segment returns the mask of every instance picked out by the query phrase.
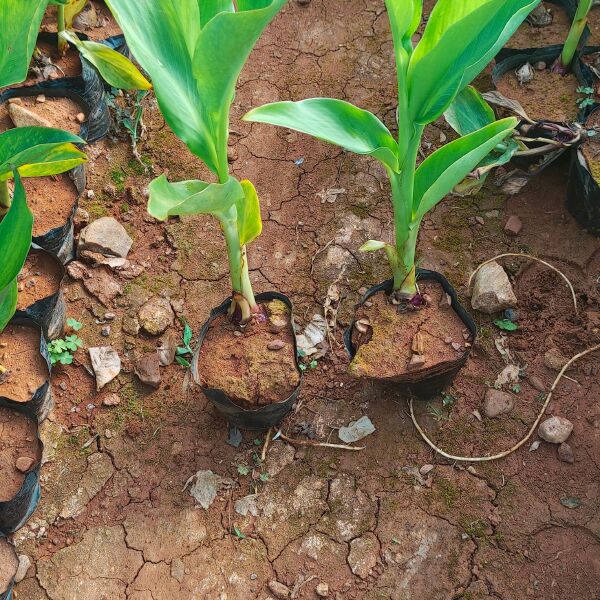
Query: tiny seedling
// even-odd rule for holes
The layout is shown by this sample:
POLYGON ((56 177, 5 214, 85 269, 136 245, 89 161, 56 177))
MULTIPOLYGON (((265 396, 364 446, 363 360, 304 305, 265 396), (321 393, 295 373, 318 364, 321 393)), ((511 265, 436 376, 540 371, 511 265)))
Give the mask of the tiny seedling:
POLYGON ((445 392, 442 396, 442 405, 445 407, 449 407, 453 405, 455 401, 455 398, 451 395, 445 392))
POLYGON ((237 470, 239 475, 244 476, 248 475, 250 471, 249 467, 245 465, 237 465, 237 470))
POLYGON ((67 318, 67 326, 71 328, 74 331, 79 331, 83 326, 83 324, 75 319, 76 318, 67 318))
POLYGON ((49 342, 48 347, 48 351, 50 356, 51 364, 54 365, 58 363, 65 365, 72 364, 74 351, 83 346, 83 342, 77 335, 73 334, 61 339, 59 339, 49 342))
POLYGON ((233 526, 233 535, 240 539, 246 539, 246 535, 242 533, 240 529, 236 526, 233 526))
POLYGON ((262 482, 266 482, 269 481, 270 477, 268 473, 264 472, 262 473, 261 473, 259 477, 262 482))
POLYGON ((511 391, 516 394, 517 394, 521 392, 521 388, 520 384, 516 383, 511 387, 511 391))
POLYGON ((579 86, 576 90, 578 94, 582 94, 586 97, 576 99, 576 102, 579 108, 582 109, 586 107, 594 105, 594 101, 593 97, 595 92, 594 88, 586 86, 579 86))
POLYGON ((444 413, 442 409, 438 407, 431 404, 426 405, 429 409, 427 414, 430 414, 437 421, 448 421, 449 419, 444 413))
POLYGON ((185 357, 194 353, 190 346, 193 334, 192 330, 189 324, 185 321, 184 329, 182 337, 182 346, 178 346, 176 350, 176 354, 175 359, 178 364, 184 367, 189 367, 191 362, 185 357))
POLYGON ((515 331, 518 329, 518 325, 512 321, 508 319, 495 319, 494 324, 500 329, 506 331, 515 331))

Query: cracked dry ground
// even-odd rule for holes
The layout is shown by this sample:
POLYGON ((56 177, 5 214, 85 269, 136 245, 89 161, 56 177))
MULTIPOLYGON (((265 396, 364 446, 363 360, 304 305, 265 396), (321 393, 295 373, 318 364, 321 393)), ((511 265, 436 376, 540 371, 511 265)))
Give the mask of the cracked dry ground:
MULTIPOLYGON (((269 599, 271 579, 284 583, 300 598, 315 598, 318 582, 327 582, 332 599, 442 600, 447 598, 519 600, 530 598, 586 600, 599 597, 600 557, 599 475, 600 395, 597 357, 580 361, 561 384, 548 410, 573 421, 573 465, 558 461, 555 447, 544 443, 535 451, 520 450, 503 461, 466 468, 439 459, 421 442, 410 423, 404 399, 390 390, 352 381, 346 374, 347 358, 339 342, 307 375, 298 405, 282 426, 293 437, 297 424, 310 424, 318 439, 336 441, 336 428, 367 413, 377 428, 360 452, 297 448, 275 441, 267 455, 268 482, 238 474, 237 465, 252 465, 257 436, 247 432, 239 449, 227 445, 225 423, 199 393, 183 391, 184 370, 174 365, 163 370, 161 389, 152 392, 133 379, 132 362, 156 341, 126 333, 141 303, 157 293, 171 297, 195 330, 228 293, 227 265, 217 222, 199 216, 159 224, 146 216, 143 190, 153 175, 141 173, 124 143, 92 147, 88 186, 97 196, 81 204, 94 217, 110 213, 126 225, 135 241, 130 259, 146 267, 142 275, 123 284, 123 293, 110 308, 104 308, 76 282, 68 282, 69 313, 86 323, 80 334, 88 346, 106 344, 94 315, 116 312, 109 340, 124 358, 124 372, 100 394, 81 364, 57 369, 53 384, 57 408, 43 429, 46 446, 42 502, 30 523, 16 535, 19 551, 32 557, 33 565, 15 591, 16 600, 110 600, 269 599), (200 468, 234 479, 207 511, 195 506, 183 484, 200 468), (234 500, 257 491, 258 516, 242 516, 234 510, 234 500), (101 406, 109 391, 121 395, 120 406, 101 406), (563 498, 578 498, 582 505, 572 510, 560 504, 563 498), (427 463, 436 465, 424 479, 414 470, 427 463), (246 537, 232 536, 234 527, 246 537)), ((279 290, 293 298, 301 327, 319 310, 330 284, 337 281, 343 296, 338 316, 340 330, 348 322, 360 289, 385 278, 385 266, 355 251, 365 238, 388 239, 391 228, 388 186, 382 169, 374 162, 285 130, 243 123, 238 118, 251 107, 269 101, 327 95, 348 99, 382 116, 392 130, 395 86, 390 35, 381 0, 313 1, 306 9, 292 2, 266 32, 243 74, 233 110, 231 143, 234 173, 253 180, 263 201, 264 233, 249 249, 256 290, 279 290), (321 201, 319 194, 330 188, 345 189, 333 203, 321 201)), ((598 240, 584 233, 564 210, 567 164, 559 164, 528 184, 518 196, 507 199, 491 184, 473 198, 448 198, 424 223, 419 246, 424 265, 446 273, 466 302, 468 273, 480 261, 504 251, 528 251, 553 262, 573 280, 581 307, 580 316, 573 315, 568 292, 557 276, 532 266, 510 264, 520 305, 520 330, 509 339, 522 364, 548 388, 556 375, 543 365, 543 351, 554 345, 570 356, 598 339, 600 256, 598 240), (509 214, 519 214, 525 226, 519 238, 508 238, 501 227, 509 214)), ((494 347, 492 319, 478 315, 480 335, 472 357, 450 391, 456 402, 447 410, 438 398, 420 405, 417 416, 435 439, 453 453, 480 454, 508 448, 523 436, 541 404, 540 393, 525 380, 511 416, 480 422, 471 414, 504 364, 494 347)), ((148 134, 140 149, 157 174, 165 170, 173 180, 209 176, 167 129, 152 100, 144 109, 148 134)), ((427 130, 428 152, 449 128, 441 121, 427 130)))

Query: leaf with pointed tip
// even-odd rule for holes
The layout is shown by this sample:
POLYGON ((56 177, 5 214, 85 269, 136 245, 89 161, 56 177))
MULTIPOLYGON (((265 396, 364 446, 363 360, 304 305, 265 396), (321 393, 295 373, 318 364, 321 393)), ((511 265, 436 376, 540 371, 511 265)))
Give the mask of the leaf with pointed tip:
POLYGON ((490 124, 479 130, 453 141, 438 149, 421 163, 415 174, 413 202, 413 223, 418 223, 424 215, 448 194, 454 186, 464 179, 494 147, 508 136, 514 129, 518 122, 516 118, 510 117, 490 124))
POLYGON ((410 39, 417 29, 421 21, 422 7, 422 0, 411 0, 399 2, 398 0, 385 0, 386 7, 393 35, 395 48, 399 48, 404 46, 406 41, 410 39))
POLYGON ((237 202, 237 219, 240 241, 241 246, 248 244, 258 237, 262 230, 262 222, 259 201, 257 193, 252 183, 248 180, 242 180, 240 183, 244 193, 244 197, 237 202))
POLYGON ((151 84, 131 61, 120 53, 104 44, 91 41, 82 41, 73 33, 64 31, 60 34, 64 39, 74 45, 85 58, 96 67, 103 79, 112 86, 119 89, 132 90, 147 90, 152 88, 151 84))
POLYGON ((204 27, 214 16, 220 12, 235 12, 235 7, 232 0, 200 0, 199 4, 201 27, 204 27))
POLYGON ((386 247, 386 243, 382 241, 374 240, 369 240, 359 247, 359 251, 364 252, 373 252, 384 249, 386 247))
POLYGON ((397 144, 389 131, 381 121, 373 114, 344 101, 326 98, 314 98, 297 102, 276 102, 253 109, 244 116, 243 120, 273 124, 305 133, 358 154, 372 155, 394 171, 398 171, 397 144))
POLYGON ((462 136, 469 134, 495 121, 495 113, 478 91, 472 86, 466 86, 456 97, 448 109, 443 113, 446 120, 454 130, 462 136))
POLYGON ((74 18, 82 11, 86 4, 88 0, 68 0, 65 4, 64 16, 65 20, 65 27, 69 30, 72 26, 74 18))

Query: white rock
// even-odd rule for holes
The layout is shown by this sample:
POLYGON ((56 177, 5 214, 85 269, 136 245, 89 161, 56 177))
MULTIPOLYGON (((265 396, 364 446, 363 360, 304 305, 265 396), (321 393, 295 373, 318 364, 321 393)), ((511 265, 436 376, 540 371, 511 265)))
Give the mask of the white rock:
POLYGON ((25 577, 27 572, 31 565, 31 559, 26 555, 23 554, 18 556, 19 563, 18 566, 17 571, 15 575, 15 582, 18 583, 22 581, 25 577))
POLYGON ((234 510, 239 514, 243 516, 248 516, 249 514, 255 517, 259 515, 259 509, 257 505, 258 494, 252 494, 242 497, 235 501, 234 506, 234 510))
POLYGON ((489 418, 495 418, 501 415, 509 413, 512 411, 514 404, 512 395, 506 392, 493 388, 489 388, 486 392, 482 408, 484 415, 489 418))
POLYGON ((8 106, 8 113, 16 128, 17 127, 37 126, 40 127, 53 127, 53 125, 46 119, 18 104, 10 103, 8 106))
POLYGON ((554 416, 547 419, 541 423, 538 429, 538 435, 544 440, 551 443, 560 444, 568 439, 573 429, 573 425, 567 418, 554 416))
POLYGON ((365 415, 356 421, 350 422, 348 426, 339 428, 338 436, 343 442, 348 443, 355 442, 369 435, 375 431, 375 428, 369 417, 365 415))
POLYGON ((94 347, 89 348, 89 353, 93 369, 96 376, 96 381, 97 391, 103 388, 106 384, 112 380, 120 373, 121 367, 121 361, 117 352, 110 346, 94 347))
POLYGON ((495 313, 510 307, 515 307, 517 304, 517 299, 512 288, 511 284, 505 271, 497 262, 494 261, 483 266, 477 273, 474 284, 471 302, 474 309, 490 314, 495 313))
POLYGON ((79 254, 84 250, 88 250, 108 256, 113 256, 125 258, 131 248, 133 241, 123 226, 117 220, 112 217, 101 217, 91 223, 81 231, 78 247, 79 254))
POLYGON ((174 314, 168 299, 161 297, 154 297, 145 303, 140 309, 138 313, 138 320, 142 328, 148 333, 152 335, 158 335, 164 332, 170 326, 174 324, 174 314))

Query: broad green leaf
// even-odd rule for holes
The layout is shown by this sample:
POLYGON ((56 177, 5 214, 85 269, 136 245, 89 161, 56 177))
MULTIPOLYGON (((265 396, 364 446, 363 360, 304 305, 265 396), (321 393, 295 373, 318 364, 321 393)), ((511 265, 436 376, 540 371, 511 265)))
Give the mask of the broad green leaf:
POLYGON ((17 167, 19 174, 23 177, 34 177, 52 175, 65 172, 81 164, 87 160, 86 155, 74 145, 70 143, 52 143, 50 144, 41 144, 34 146, 15 155, 7 162, 0 166, 0 181, 8 179, 12 176, 12 166, 17 167))
POLYGON ((384 249, 386 245, 386 243, 382 241, 374 240, 369 240, 359 247, 359 251, 364 252, 373 252, 384 249))
POLYGON ((466 86, 456 97, 448 109, 443 113, 446 120, 454 130, 462 136, 469 134, 495 121, 495 115, 493 110, 477 90, 472 86, 466 86))
POLYGON ((344 148, 358 154, 372 155, 394 171, 398 171, 397 145, 390 132, 376 116, 345 101, 325 98, 316 98, 295 102, 288 101, 272 103, 253 109, 244 116, 243 120, 267 123, 290 128, 344 148))
POLYGON ((17 280, 15 278, 4 288, 0 290, 0 333, 1 333, 14 314, 16 309, 18 298, 17 280))
POLYGON ((154 217, 160 220, 164 220, 171 216, 178 215, 209 214, 222 219, 230 209, 238 204, 244 192, 239 182, 235 178, 231 178, 224 184, 209 184, 200 180, 169 183, 164 174, 151 182, 149 187, 150 197, 148 204, 148 212, 154 217))
POLYGON ((262 222, 259 201, 256 190, 251 182, 243 179, 240 183, 244 193, 244 197, 237 202, 237 219, 241 246, 248 244, 258 237, 262 230, 262 222))
POLYGON ((236 13, 221 12, 208 22, 200 34, 193 57, 193 71, 202 99, 202 104, 207 125, 212 134, 221 168, 220 178, 228 171, 227 160, 227 141, 229 125, 229 110, 235 94, 235 87, 241 71, 253 48, 263 31, 287 0, 273 0, 269 2, 253 3, 261 7, 236 13))
POLYGON ((405 41, 410 39, 417 29, 421 21, 422 5, 422 0, 385 0, 386 7, 394 40, 394 44, 397 49, 404 46, 405 41))
POLYGON ((476 167, 485 156, 499 143, 511 133, 518 122, 516 118, 510 117, 493 123, 473 133, 467 135, 447 144, 436 151, 421 163, 415 174, 413 202, 413 222, 418 223, 426 212, 432 208, 476 167))
POLYGON ((0 223, 0 264, 0 290, 3 289, 13 281, 21 270, 28 254, 31 244, 33 221, 33 216, 26 202, 25 191, 19 175, 15 172, 15 184, 13 198, 10 208, 0 223))
POLYGON ((235 12, 235 7, 232 0, 199 0, 199 7, 201 23, 201 27, 204 27, 214 16, 220 12, 235 12))
MULTIPOLYGON (((215 145, 206 121, 202 104, 202 93, 194 77, 192 60, 201 30, 199 0, 135 0, 106 0, 108 5, 125 35, 128 45, 136 59, 150 76, 161 112, 169 126, 194 154, 200 157, 213 172, 217 173, 219 168, 215 145)), ((213 68, 226 68, 226 64, 218 62, 213 68)))
POLYGON ((540 0, 466 0, 459 2, 452 0, 439 0, 433 10, 423 37, 411 57, 408 72, 409 101, 412 120, 420 124, 426 124, 436 119, 450 104, 457 93, 478 75, 540 0))
POLYGON ((43 15, 49 0, 1 0, 0 5, 0 88, 26 79, 30 60, 34 50, 38 33, 43 15))
POLYGON ((60 35, 66 40, 74 45, 85 58, 96 67, 104 80, 115 88, 129 90, 133 89, 140 90, 146 90, 151 89, 152 85, 129 59, 120 53, 104 44, 91 41, 82 41, 75 34, 63 31, 60 35))
POLYGON ((10 162, 15 156, 40 144, 60 144, 64 143, 85 144, 86 142, 78 136, 69 132, 60 129, 41 127, 20 127, 18 128, 8 129, 0 134, 0 165, 3 170, 6 164, 10 162))
POLYGON ((72 26, 74 18, 82 11, 86 4, 88 0, 68 0, 65 5, 64 15, 65 17, 65 27, 69 30, 72 26))

